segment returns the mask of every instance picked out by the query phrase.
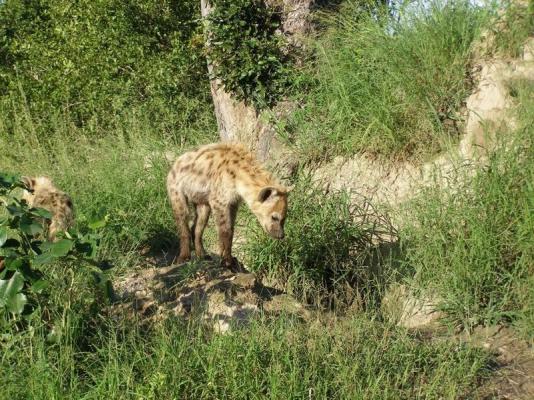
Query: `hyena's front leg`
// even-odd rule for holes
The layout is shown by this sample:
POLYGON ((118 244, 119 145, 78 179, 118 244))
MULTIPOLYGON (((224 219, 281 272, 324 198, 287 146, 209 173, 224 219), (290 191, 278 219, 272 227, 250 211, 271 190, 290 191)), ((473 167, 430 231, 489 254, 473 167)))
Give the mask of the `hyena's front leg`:
POLYGON ((61 228, 60 225, 56 220, 52 220, 52 221, 48 226, 48 240, 54 242, 58 241, 57 240, 57 235, 60 230, 61 232, 61 228))
POLYGON ((206 254, 203 244, 202 240, 202 236, 205 228, 209 219, 210 214, 211 210, 209 205, 205 204, 200 204, 196 206, 196 211, 195 222, 193 231, 194 235, 194 244, 196 256, 199 258, 204 258, 206 254))
POLYGON ((183 263, 191 258, 191 251, 190 247, 191 243, 191 234, 188 223, 189 211, 187 201, 184 195, 176 192, 175 192, 170 195, 175 220, 178 230, 180 241, 180 251, 176 261, 178 264, 183 263))
POLYGON ((235 220, 237 212, 237 204, 225 207, 217 206, 213 207, 213 210, 216 221, 219 240, 219 252, 224 266, 231 269, 232 271, 237 272, 237 261, 232 256, 231 250, 233 238, 235 220))

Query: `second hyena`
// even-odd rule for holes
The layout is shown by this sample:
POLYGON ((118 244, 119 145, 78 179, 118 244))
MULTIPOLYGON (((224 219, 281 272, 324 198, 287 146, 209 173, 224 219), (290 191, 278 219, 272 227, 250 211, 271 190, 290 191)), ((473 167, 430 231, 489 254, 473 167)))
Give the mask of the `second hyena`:
POLYGON ((231 251, 236 215, 240 202, 244 201, 259 221, 264 230, 274 238, 280 239, 284 238, 284 225, 286 217, 288 189, 275 181, 271 175, 262 167, 253 155, 240 144, 221 143, 202 146, 196 150, 185 153, 177 159, 167 177, 167 189, 180 237, 180 250, 177 262, 182 263, 191 257, 190 245, 193 240, 196 256, 200 258, 206 256, 202 241, 202 235, 211 213, 214 214, 219 240, 219 251, 224 265, 232 269, 236 267, 231 251), (195 209, 195 220, 191 230, 188 223, 189 205, 193 205, 195 209))
POLYGON ((22 198, 27 202, 30 207, 42 208, 47 210, 53 215, 46 227, 48 240, 55 241, 59 232, 64 231, 73 226, 74 220, 74 212, 71 198, 65 193, 57 188, 53 183, 50 178, 42 176, 37 177, 23 177, 22 179, 28 190, 25 190, 22 198))

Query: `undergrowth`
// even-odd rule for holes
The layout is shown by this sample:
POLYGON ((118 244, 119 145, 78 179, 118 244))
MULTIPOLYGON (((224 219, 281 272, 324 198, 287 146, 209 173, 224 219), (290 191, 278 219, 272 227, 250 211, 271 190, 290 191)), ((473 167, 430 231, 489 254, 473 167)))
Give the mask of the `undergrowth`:
POLYGON ((331 296, 336 303, 354 301, 354 293, 346 290, 350 287, 359 287, 364 290, 378 290, 375 273, 380 261, 374 257, 379 250, 380 242, 385 236, 393 237, 395 232, 387 216, 373 209, 370 204, 354 205, 349 192, 323 190, 315 187, 307 176, 301 176, 289 197, 290 207, 285 228, 286 236, 284 240, 274 240, 266 235, 258 224, 249 222, 246 234, 248 239, 242 250, 247 267, 259 274, 279 282, 283 282, 285 288, 298 297, 313 302, 331 296))
POLYGON ((363 316, 341 322, 309 326, 281 316, 276 321, 260 320, 232 335, 217 335, 196 322, 185 323, 173 320, 145 331, 133 324, 118 325, 102 322, 97 331, 68 332, 63 340, 55 345, 47 345, 38 335, 19 338, 19 342, 4 349, 0 358, 3 375, 3 398, 17 398, 156 399, 246 399, 253 398, 288 399, 303 398, 378 399, 452 399, 475 394, 479 377, 487 374, 488 357, 481 351, 453 343, 423 342, 413 339, 401 330, 368 319, 363 316), (83 347, 79 344, 84 335, 89 343, 83 347))
POLYGON ((77 222, 82 225, 88 221, 106 219, 106 229, 102 232, 100 257, 113 260, 114 264, 127 265, 139 257, 137 250, 145 244, 157 240, 175 241, 173 220, 168 211, 169 206, 164 183, 171 162, 185 149, 201 142, 212 141, 214 130, 186 130, 164 138, 145 118, 134 116, 123 119, 120 128, 108 130, 97 139, 89 130, 102 129, 97 127, 79 128, 60 118, 52 119, 43 124, 23 109, 16 114, 16 132, 7 135, 2 129, 4 120, 0 117, 0 149, 11 149, 0 158, 0 171, 31 175, 48 175, 73 198, 77 222), (50 125, 56 128, 51 131, 47 130, 50 125))
MULTIPOLYGON (((17 129, 10 124, 15 121, 18 111, 12 105, 21 103, 42 123, 59 118, 78 127, 99 126, 112 130, 122 126, 122 120, 133 113, 151 120, 153 127, 163 134, 194 125, 206 115, 200 109, 212 110, 206 64, 202 51, 200 11, 197 1, 133 1, 123 2, 112 0, 87 1, 8 0, 0 2, 0 113, 9 117, 4 120, 4 128, 10 133, 17 129)), ((107 129, 101 129, 90 133, 107 134, 107 129)), ((39 135, 48 135, 45 129, 39 135)))

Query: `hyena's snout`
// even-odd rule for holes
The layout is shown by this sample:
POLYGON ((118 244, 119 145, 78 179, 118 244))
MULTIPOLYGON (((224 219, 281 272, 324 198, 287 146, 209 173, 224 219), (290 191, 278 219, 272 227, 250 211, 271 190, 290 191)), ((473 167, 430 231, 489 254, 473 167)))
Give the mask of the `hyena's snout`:
POLYGON ((276 239, 280 239, 278 240, 284 239, 285 235, 285 233, 283 232, 269 232, 270 236, 276 239))
POLYGON ((272 237, 276 239, 284 239, 285 235, 284 229, 280 227, 272 226, 264 230, 272 237))

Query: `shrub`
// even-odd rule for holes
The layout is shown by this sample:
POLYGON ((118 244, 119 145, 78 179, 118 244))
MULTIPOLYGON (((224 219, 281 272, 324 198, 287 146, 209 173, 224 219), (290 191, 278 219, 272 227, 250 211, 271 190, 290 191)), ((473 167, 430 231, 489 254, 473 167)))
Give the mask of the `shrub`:
POLYGON ((344 283, 368 285, 371 277, 366 264, 374 240, 378 239, 382 233, 392 232, 388 224, 367 207, 351 205, 350 193, 343 191, 327 191, 314 187, 308 179, 301 179, 294 190, 290 193, 289 208, 285 229, 286 237, 282 240, 275 240, 266 235, 257 224, 250 224, 250 231, 243 251, 247 267, 258 273, 268 275, 287 285, 288 288, 301 295, 309 295, 318 290, 324 289, 330 292, 335 292, 337 288, 343 288, 344 283))
POLYGON ((97 237, 90 233, 85 235, 79 234, 74 236, 66 232, 65 237, 55 242, 42 242, 40 238, 43 231, 44 223, 51 218, 51 214, 46 210, 39 208, 28 208, 26 202, 20 200, 16 193, 16 188, 24 187, 19 178, 8 174, 0 174, 0 329, 4 330, 10 321, 17 321, 11 316, 29 316, 37 304, 38 296, 42 294, 45 290, 49 283, 39 268, 63 260, 73 259, 82 264, 93 258, 95 254, 97 237))
POLYGON ((104 0, 90 1, 9 0, 0 4, 0 105, 10 113, 13 101, 23 104, 31 112, 32 117, 46 121, 52 116, 65 116, 67 121, 79 126, 95 124, 107 126, 115 124, 118 116, 136 112, 149 115, 153 124, 158 123, 168 130, 194 124, 200 114, 198 108, 210 109, 207 73, 201 45, 197 39, 200 35, 199 10, 198 1, 165 1, 161 2, 104 0))
POLYGON ((282 35, 276 32, 281 26, 281 11, 272 5, 267 6, 263 0, 216 0, 212 2, 214 7, 208 17, 208 38, 207 53, 214 66, 213 73, 215 78, 219 79, 226 90, 232 93, 236 98, 252 104, 259 109, 273 105, 284 93, 288 88, 292 73, 291 66, 291 59, 286 48, 287 44, 282 35))

